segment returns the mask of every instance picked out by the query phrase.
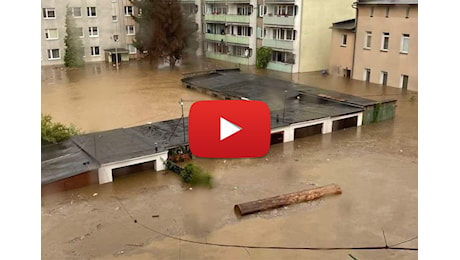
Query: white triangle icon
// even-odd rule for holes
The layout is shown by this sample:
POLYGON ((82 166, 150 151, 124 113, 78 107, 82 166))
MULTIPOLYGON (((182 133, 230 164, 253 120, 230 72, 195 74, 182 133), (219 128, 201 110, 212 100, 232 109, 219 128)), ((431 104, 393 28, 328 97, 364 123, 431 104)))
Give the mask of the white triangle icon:
POLYGON ((220 141, 221 141, 234 134, 241 130, 242 128, 237 125, 236 125, 221 117, 220 118, 220 141))

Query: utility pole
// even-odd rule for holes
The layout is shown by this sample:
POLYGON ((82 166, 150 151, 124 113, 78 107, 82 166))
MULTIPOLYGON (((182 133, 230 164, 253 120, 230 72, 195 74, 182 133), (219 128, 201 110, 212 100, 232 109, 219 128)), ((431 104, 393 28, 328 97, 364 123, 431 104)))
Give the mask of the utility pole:
POLYGON ((179 103, 181 105, 182 115, 183 129, 184 145, 186 142, 186 133, 185 124, 184 111, 184 107, 183 109, 184 104, 182 98, 181 99, 179 103))

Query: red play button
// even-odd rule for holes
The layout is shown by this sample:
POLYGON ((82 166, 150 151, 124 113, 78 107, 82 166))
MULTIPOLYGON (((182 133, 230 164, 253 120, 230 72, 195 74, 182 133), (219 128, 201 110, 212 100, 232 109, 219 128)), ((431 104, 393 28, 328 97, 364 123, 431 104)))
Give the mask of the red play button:
POLYGON ((190 109, 189 118, 189 136, 190 148, 193 154, 199 157, 223 158, 259 157, 264 156, 268 152, 270 144, 270 114, 268 106, 264 102, 258 101, 224 100, 218 101, 203 101, 195 102, 190 109))

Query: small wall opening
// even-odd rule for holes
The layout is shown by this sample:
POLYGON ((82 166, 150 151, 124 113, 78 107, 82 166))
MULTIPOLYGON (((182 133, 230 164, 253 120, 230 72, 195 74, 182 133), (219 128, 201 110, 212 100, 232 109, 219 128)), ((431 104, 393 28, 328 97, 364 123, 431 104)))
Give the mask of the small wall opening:
POLYGON ((357 116, 353 117, 352 117, 339 120, 333 121, 332 131, 334 131, 351 127, 355 127, 357 126, 358 118, 357 116))
POLYGON ((155 170, 156 166, 156 161, 154 160, 155 161, 151 161, 123 167, 115 169, 112 170, 113 179, 131 174, 140 172, 148 170, 155 170))
POLYGON ((322 132, 322 124, 315 124, 317 125, 313 125, 304 127, 296 128, 294 131, 294 139, 296 139, 314 135, 323 133, 322 132))
POLYGON ((270 143, 271 145, 279 143, 283 143, 284 139, 284 131, 279 132, 273 133, 271 135, 271 139, 270 143))

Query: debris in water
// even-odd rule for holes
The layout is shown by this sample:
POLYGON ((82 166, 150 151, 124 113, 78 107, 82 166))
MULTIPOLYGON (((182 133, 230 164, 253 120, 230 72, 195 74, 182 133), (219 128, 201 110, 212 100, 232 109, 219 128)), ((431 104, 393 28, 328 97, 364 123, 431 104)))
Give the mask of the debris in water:
POLYGON ((189 190, 192 190, 192 187, 190 187, 189 190))
POLYGON ((152 215, 152 218, 158 218, 160 216, 158 215, 152 215))
POLYGON ((92 197, 93 195, 93 197, 98 195, 98 193, 93 193, 92 197))
POLYGON ((403 152, 403 150, 401 149, 398 151, 403 152))
POLYGON ((235 186, 234 185, 233 190, 237 190, 239 188, 235 186))

